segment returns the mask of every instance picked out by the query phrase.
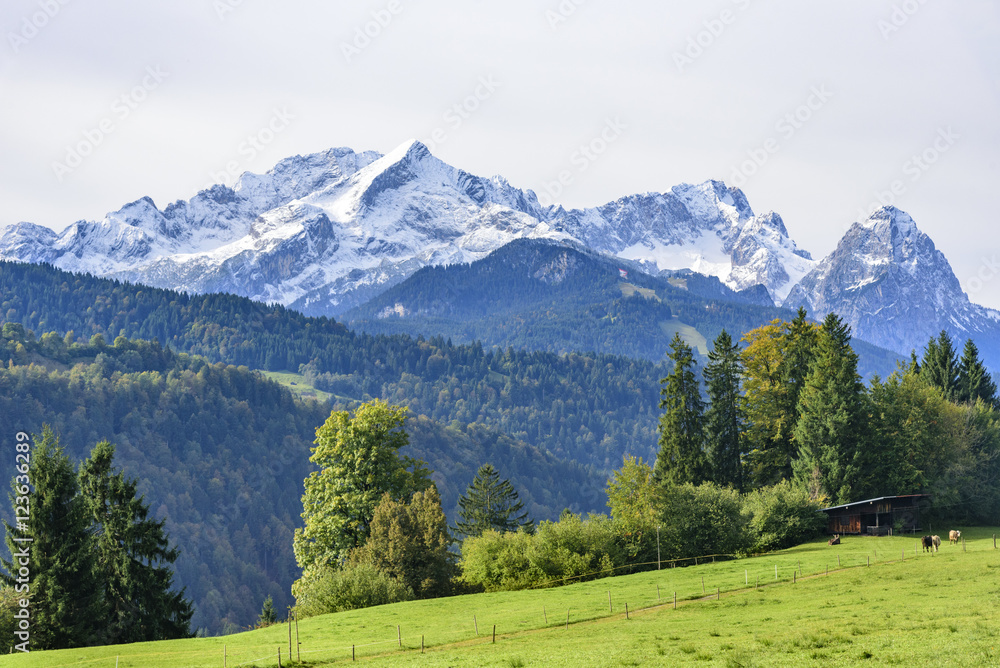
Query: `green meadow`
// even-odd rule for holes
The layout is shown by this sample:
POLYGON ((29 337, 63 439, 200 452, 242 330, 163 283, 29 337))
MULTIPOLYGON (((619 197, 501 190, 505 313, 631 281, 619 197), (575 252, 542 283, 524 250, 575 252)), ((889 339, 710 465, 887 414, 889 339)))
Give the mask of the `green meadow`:
POLYGON ((61 666, 175 667, 218 666, 277 666, 279 647, 283 666, 330 666, 356 662, 379 666, 605 666, 684 665, 713 666, 926 665, 984 666, 1000 664, 1000 550, 993 549, 996 529, 967 529, 963 546, 944 543, 938 553, 923 553, 917 537, 845 537, 838 547, 819 540, 777 553, 737 560, 704 560, 696 566, 674 567, 665 562, 661 569, 539 590, 471 595, 390 605, 306 619, 291 627, 293 650, 297 633, 300 661, 288 661, 289 626, 285 624, 223 637, 32 653, 0 658, 0 666, 55 668, 61 666))

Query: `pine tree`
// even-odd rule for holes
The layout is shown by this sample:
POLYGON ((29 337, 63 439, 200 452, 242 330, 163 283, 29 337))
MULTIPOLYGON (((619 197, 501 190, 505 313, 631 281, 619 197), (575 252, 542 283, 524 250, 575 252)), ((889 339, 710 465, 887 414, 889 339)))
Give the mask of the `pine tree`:
POLYGON ((807 487, 815 498, 827 497, 836 504, 852 501, 852 488, 864 454, 862 443, 865 421, 865 400, 864 389, 857 371, 857 357, 850 345, 850 328, 835 314, 829 313, 820 330, 816 358, 799 401, 799 418, 794 434, 798 449, 798 458, 793 465, 796 479, 807 487))
POLYGON ((995 405, 997 401, 996 393, 997 388, 991 376, 980 359, 978 349, 972 340, 968 339, 965 344, 962 357, 959 364, 956 400, 960 403, 974 403, 980 399, 988 405, 995 405))
POLYGON ((730 486, 741 492, 743 488, 743 465, 741 461, 744 425, 745 421, 740 393, 741 365, 738 344, 734 344, 724 328, 714 342, 713 350, 709 352, 709 362, 704 371, 710 405, 705 417, 706 434, 705 439, 712 479, 717 484, 730 486))
POLYGON ((533 521, 529 519, 527 511, 522 513, 523 505, 509 480, 501 480, 499 474, 493 466, 487 463, 480 467, 465 494, 459 498, 458 520, 455 527, 456 533, 467 536, 478 536, 490 529, 502 532, 516 531, 522 527, 529 531, 533 530, 533 521))
POLYGON ((937 339, 931 339, 926 348, 920 371, 921 377, 931 384, 941 389, 946 399, 955 400, 959 389, 959 364, 952 340, 945 330, 942 330, 937 339))
POLYGON ((12 483, 11 501, 24 494, 25 475, 33 488, 29 495, 30 516, 13 527, 5 521, 6 543, 12 556, 10 561, 3 559, 3 581, 10 585, 17 585, 21 555, 26 551, 30 576, 31 610, 30 650, 58 649, 93 645, 99 640, 99 630, 103 625, 105 610, 102 588, 95 569, 95 541, 90 529, 90 520, 84 500, 80 497, 76 472, 51 429, 46 425, 40 438, 35 436, 28 473, 15 477, 12 483))
POLYGON ((706 480, 707 463, 704 451, 704 407, 694 369, 695 365, 692 350, 681 338, 679 334, 675 334, 670 344, 671 350, 669 357, 675 365, 670 374, 662 380, 660 408, 666 409, 660 420, 659 452, 654 467, 654 475, 657 482, 664 486, 688 483, 699 484, 706 480))
POLYGON ((257 628, 263 628, 275 624, 277 621, 277 616, 274 608, 272 595, 268 595, 264 601, 257 622, 257 628))
POLYGON ((95 529, 97 568, 103 582, 104 596, 107 609, 102 629, 102 643, 115 644, 190 637, 189 621, 192 615, 191 603, 184 598, 184 592, 173 592, 173 564, 179 556, 178 549, 170 547, 164 528, 165 521, 149 518, 149 507, 137 492, 137 481, 125 477, 124 472, 113 468, 115 448, 110 442, 104 441, 95 445, 89 458, 81 464, 79 474, 80 489, 95 529))

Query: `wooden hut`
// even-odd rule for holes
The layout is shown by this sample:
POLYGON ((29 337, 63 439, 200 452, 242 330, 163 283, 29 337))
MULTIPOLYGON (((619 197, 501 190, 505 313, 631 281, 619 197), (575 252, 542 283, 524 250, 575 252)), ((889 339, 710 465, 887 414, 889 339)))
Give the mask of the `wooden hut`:
POLYGON ((832 534, 848 534, 891 535, 894 530, 902 532, 913 532, 921 530, 920 514, 921 502, 930 498, 925 494, 880 497, 822 509, 828 518, 827 531, 832 534))

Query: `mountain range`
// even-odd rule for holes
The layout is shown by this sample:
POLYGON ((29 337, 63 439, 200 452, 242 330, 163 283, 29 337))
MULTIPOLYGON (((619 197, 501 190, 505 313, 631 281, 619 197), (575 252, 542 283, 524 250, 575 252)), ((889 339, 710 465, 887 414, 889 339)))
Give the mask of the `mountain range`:
POLYGON ((833 310, 846 319, 857 337, 907 355, 944 328, 957 339, 975 338, 992 369, 1000 367, 1000 313, 972 303, 962 290, 946 258, 905 212, 887 206, 849 229, 832 254, 818 262, 794 243, 778 213, 755 214, 742 191, 717 181, 678 185, 665 192, 630 195, 594 208, 576 209, 541 205, 533 191, 517 189, 501 177, 482 178, 441 162, 421 142, 409 141, 385 155, 342 148, 286 159, 264 175, 244 173, 232 187, 219 184, 161 210, 146 196, 96 221, 77 221, 61 232, 22 221, 0 232, 0 259, 52 264, 63 269, 195 293, 227 292, 317 315, 339 316, 362 306, 423 268, 476 262, 517 239, 545 239, 610 257, 627 270, 667 279, 684 270, 715 278, 739 300, 806 308, 817 317, 833 310))

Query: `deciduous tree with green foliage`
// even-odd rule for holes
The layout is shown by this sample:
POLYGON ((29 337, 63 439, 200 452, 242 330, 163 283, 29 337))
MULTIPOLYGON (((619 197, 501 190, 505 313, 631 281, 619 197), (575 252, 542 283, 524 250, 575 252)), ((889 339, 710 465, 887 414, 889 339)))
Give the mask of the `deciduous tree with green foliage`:
POLYGON ((740 390, 742 371, 738 344, 734 343, 724 328, 715 340, 704 372, 710 404, 705 416, 705 439, 711 479, 717 484, 731 487, 741 492, 744 486, 743 465, 742 458, 745 426, 744 403, 740 390))
POLYGON ((606 489, 611 515, 624 542, 630 557, 635 558, 645 544, 644 539, 657 527, 662 509, 662 490, 655 480, 652 468, 641 459, 626 454, 621 468, 613 472, 607 483, 606 489))
POLYGON ((448 548, 454 542, 448 532, 447 523, 436 487, 432 486, 423 492, 415 492, 409 502, 395 501, 387 493, 375 510, 371 524, 371 532, 366 544, 351 553, 351 564, 372 564, 410 589, 418 599, 445 596, 451 593, 451 581, 455 573, 455 556, 448 548))
POLYGON ((116 448, 106 440, 94 446, 89 458, 82 463, 78 474, 81 490, 94 530, 96 545, 96 567, 101 579, 107 608, 101 630, 103 644, 117 644, 189 637, 192 608, 183 591, 173 592, 173 566, 180 552, 170 546, 162 521, 149 517, 149 508, 137 491, 137 482, 112 466, 116 448))
POLYGON ((660 408, 665 410, 659 425, 659 450, 654 467, 654 476, 661 485, 670 485, 701 482, 707 478, 707 463, 704 451, 704 407, 695 370, 695 364, 691 347, 676 333, 670 345, 671 351, 668 357, 673 363, 673 369, 662 381, 660 408))
POLYGON ((852 491, 867 451, 862 447, 866 426, 866 397, 857 368, 857 357, 850 345, 850 327, 835 314, 831 312, 825 319, 820 331, 816 358, 799 401, 799 419, 793 432, 798 448, 798 458, 793 465, 796 479, 816 498, 828 497, 833 503, 844 503, 854 500, 852 491))
POLYGON ((508 479, 501 480, 498 471, 490 464, 485 464, 480 467, 465 494, 458 499, 459 512, 455 528, 456 533, 467 536, 479 536, 485 531, 491 529, 502 532, 516 531, 522 528, 530 532, 533 528, 533 522, 523 510, 523 504, 519 499, 518 494, 508 479))
POLYGON ((6 543, 12 559, 3 561, 3 583, 17 587, 21 555, 26 553, 30 573, 31 615, 30 650, 59 649, 92 645, 99 640, 106 612, 102 587, 95 568, 95 541, 91 529, 91 520, 86 503, 80 495, 76 471, 51 429, 46 426, 41 436, 35 436, 26 479, 12 481, 11 503, 27 494, 23 484, 28 478, 33 488, 29 496, 30 516, 14 527, 5 521, 6 543), (19 537, 31 542, 18 542, 19 537))
POLYGON ((398 451, 409 443, 404 425, 408 409, 375 400, 358 407, 353 416, 348 411, 334 411, 317 432, 310 460, 320 468, 305 479, 302 516, 305 526, 294 531, 294 552, 299 565, 304 571, 317 564, 343 564, 352 550, 363 545, 368 537, 375 510, 385 494, 396 500, 409 498, 415 491, 423 491, 430 486, 429 473, 423 463, 400 455, 398 451))

